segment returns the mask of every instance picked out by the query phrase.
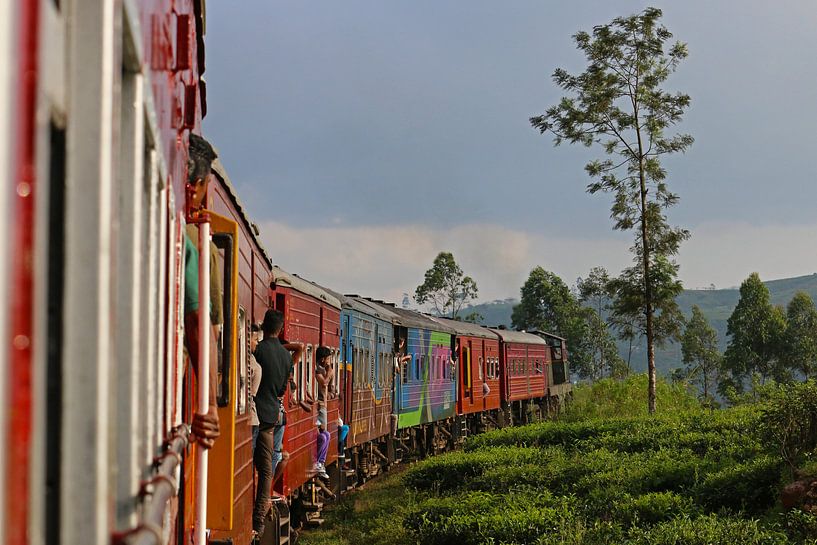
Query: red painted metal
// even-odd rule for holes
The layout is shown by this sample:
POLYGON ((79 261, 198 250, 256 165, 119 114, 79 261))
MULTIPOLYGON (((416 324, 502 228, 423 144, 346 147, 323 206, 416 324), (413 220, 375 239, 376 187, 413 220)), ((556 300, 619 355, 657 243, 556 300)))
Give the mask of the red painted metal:
MULTIPOLYGON (((312 389, 308 398, 315 399, 315 383, 314 378, 315 364, 314 355, 316 350, 322 343, 337 350, 339 346, 339 311, 312 296, 303 293, 291 287, 278 284, 272 291, 272 296, 276 302, 276 308, 284 313, 285 321, 282 338, 290 342, 302 342, 307 347, 303 357, 308 357, 307 367, 302 369, 296 362, 295 379, 300 389, 307 376, 312 377, 312 389), (324 327, 321 321, 322 312, 327 316, 324 327)), ((282 480, 275 484, 278 493, 288 496, 313 478, 311 470, 316 459, 317 437, 316 419, 317 415, 317 408, 314 403, 309 411, 299 403, 293 404, 288 393, 286 397, 287 425, 284 440, 284 450, 289 453, 289 461, 282 480)), ((330 405, 328 412, 328 427, 331 437, 337 438, 338 401, 334 400, 330 405)), ((336 451, 332 459, 328 458, 326 463, 337 458, 336 451)))
POLYGON ((9 424, 5 430, 8 449, 6 478, 7 514, 7 544, 12 545, 25 545, 28 541, 28 523, 30 450, 32 429, 32 362, 34 294, 33 290, 34 214, 38 186, 35 177, 35 156, 36 108, 39 11, 39 0, 26 0, 19 3, 18 38, 19 61, 17 67, 16 111, 15 130, 16 149, 12 156, 14 175, 12 183, 16 190, 11 205, 14 218, 11 223, 13 232, 13 253, 16 257, 10 272, 11 285, 10 342, 4 349, 10 350, 8 394, 2 398, 8 401, 9 424))

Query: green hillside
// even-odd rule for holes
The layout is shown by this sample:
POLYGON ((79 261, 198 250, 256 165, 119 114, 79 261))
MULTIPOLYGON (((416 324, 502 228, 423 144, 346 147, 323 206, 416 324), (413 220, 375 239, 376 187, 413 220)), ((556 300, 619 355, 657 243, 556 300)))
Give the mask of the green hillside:
MULTIPOLYGON (((728 340, 726 335, 727 321, 739 299, 739 292, 737 288, 730 289, 696 290, 685 290, 678 298, 678 303, 685 316, 690 316, 693 304, 700 307, 718 333, 721 346, 724 350, 728 340)), ((786 306, 797 291, 805 291, 817 302, 817 273, 809 275, 764 282, 770 291, 772 304, 786 306)), ((474 311, 483 316, 482 324, 491 326, 504 325, 510 328, 512 307, 519 301, 515 299, 504 299, 472 306, 464 310, 461 314, 466 315, 474 311)), ((682 366, 680 346, 676 344, 656 350, 656 365, 660 373, 667 374, 673 369, 682 366)), ((646 343, 634 344, 631 362, 634 371, 639 372, 646 370, 646 343)), ((626 360, 628 356, 628 345, 620 342, 619 347, 622 357, 626 360)))

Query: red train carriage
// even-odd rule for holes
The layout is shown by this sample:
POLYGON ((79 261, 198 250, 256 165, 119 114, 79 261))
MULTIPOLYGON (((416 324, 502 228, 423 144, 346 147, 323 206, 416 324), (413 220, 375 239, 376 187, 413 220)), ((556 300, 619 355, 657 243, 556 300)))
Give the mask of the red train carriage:
POLYGON ((549 350, 547 342, 539 336, 528 333, 498 329, 492 329, 500 338, 500 385, 505 423, 528 422, 542 416, 546 410, 547 368, 549 360, 549 350))
MULTIPOLYGON (((313 404, 310 411, 303 406, 317 400, 317 382, 314 378, 315 366, 315 350, 323 344, 337 353, 339 346, 341 302, 326 290, 274 266, 270 294, 275 308, 284 314, 284 328, 280 336, 288 342, 304 342, 305 348, 303 359, 295 364, 295 380, 299 390, 295 394, 299 403, 293 405, 287 396, 287 425, 284 440, 284 450, 290 454, 289 462, 285 470, 283 481, 278 484, 278 493, 312 503, 312 487, 306 484, 315 484, 312 469, 316 459, 317 431, 316 423, 317 407, 313 404)), ((328 429, 332 441, 325 465, 329 469, 337 460, 337 449, 331 446, 337 444, 337 431, 339 408, 338 396, 330 397, 327 404, 328 429)))
POLYGON ((181 452, 187 439, 182 424, 181 265, 188 134, 199 130, 203 113, 203 1, 195 0, 116 2, 112 0, 75 0, 60 2, 23 0, 0 3, 0 166, 4 187, 0 205, 3 224, 0 247, 3 275, 0 319, 3 342, 0 358, 0 383, 9 393, 2 400, 3 436, 0 484, 10 501, 3 501, 0 522, 6 543, 103 543, 150 534, 150 525, 162 525, 165 502, 175 488, 156 474, 171 475, 179 460, 163 451, 181 452))
POLYGON ((465 418, 470 433, 478 433, 487 429, 498 427, 501 398, 499 354, 499 337, 493 330, 474 324, 435 317, 434 319, 453 329, 456 333, 453 349, 456 353, 458 363, 458 378, 457 413, 465 418))
POLYGON ((548 393, 547 405, 549 411, 559 411, 572 396, 572 385, 570 381, 567 345, 564 338, 545 332, 535 330, 530 332, 546 340, 549 346, 550 356, 550 364, 548 367, 548 393))

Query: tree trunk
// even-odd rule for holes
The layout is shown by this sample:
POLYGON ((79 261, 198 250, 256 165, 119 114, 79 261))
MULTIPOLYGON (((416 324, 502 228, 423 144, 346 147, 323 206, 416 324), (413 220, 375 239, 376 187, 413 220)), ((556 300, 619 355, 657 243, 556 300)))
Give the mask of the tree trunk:
POLYGON ((654 357, 653 320, 653 307, 650 277, 650 253, 648 243, 648 229, 646 213, 646 202, 647 192, 644 168, 644 161, 640 131, 637 132, 639 151, 639 172, 641 207, 641 228, 642 248, 644 273, 643 277, 644 283, 646 330, 648 366, 648 412, 652 415, 656 410, 656 373, 654 357))

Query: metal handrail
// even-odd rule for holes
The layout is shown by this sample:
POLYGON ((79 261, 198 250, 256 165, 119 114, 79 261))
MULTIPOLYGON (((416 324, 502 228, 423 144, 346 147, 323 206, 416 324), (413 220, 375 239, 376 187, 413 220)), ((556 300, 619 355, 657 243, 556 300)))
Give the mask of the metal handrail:
POLYGON ((175 479, 176 471, 181 465, 182 459, 182 454, 189 444, 190 428, 187 424, 183 424, 173 430, 164 445, 163 454, 154 461, 155 472, 151 479, 142 483, 139 496, 144 502, 142 520, 139 525, 129 530, 114 535, 112 541, 115 545, 162 545, 162 529, 168 501, 178 493, 178 484, 175 479))

